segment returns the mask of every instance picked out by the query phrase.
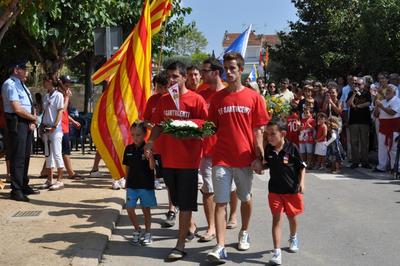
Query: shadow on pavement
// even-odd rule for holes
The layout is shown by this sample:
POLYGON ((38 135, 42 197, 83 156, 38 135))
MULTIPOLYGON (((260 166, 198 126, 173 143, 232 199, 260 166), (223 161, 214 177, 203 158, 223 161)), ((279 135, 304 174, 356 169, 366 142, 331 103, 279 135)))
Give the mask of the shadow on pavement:
MULTIPOLYGON (((31 243, 36 243, 47 244, 54 243, 59 241, 71 243, 71 244, 68 248, 61 250, 57 250, 57 255, 64 257, 72 257, 76 255, 81 248, 82 250, 82 244, 86 239, 90 238, 94 239, 101 238, 108 238, 105 235, 90 231, 88 232, 78 232, 56 233, 52 233, 46 234, 39 238, 35 238, 28 241, 31 243)), ((44 248, 50 248, 52 247, 41 246, 44 248)))

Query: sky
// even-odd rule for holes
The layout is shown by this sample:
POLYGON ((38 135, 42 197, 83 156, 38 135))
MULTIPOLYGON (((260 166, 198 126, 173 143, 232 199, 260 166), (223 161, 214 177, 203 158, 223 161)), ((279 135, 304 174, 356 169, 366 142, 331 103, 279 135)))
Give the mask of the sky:
POLYGON ((290 0, 248 0, 244 1, 240 0, 183 0, 183 6, 192 8, 192 13, 184 19, 187 22, 195 21, 198 29, 204 34, 208 41, 208 45, 205 52, 210 53, 214 50, 217 57, 222 51, 222 41, 225 30, 229 32, 241 32, 245 30, 249 24, 253 24, 253 29, 258 34, 274 34, 279 31, 284 30, 288 30, 288 21, 297 21, 296 9, 290 0))

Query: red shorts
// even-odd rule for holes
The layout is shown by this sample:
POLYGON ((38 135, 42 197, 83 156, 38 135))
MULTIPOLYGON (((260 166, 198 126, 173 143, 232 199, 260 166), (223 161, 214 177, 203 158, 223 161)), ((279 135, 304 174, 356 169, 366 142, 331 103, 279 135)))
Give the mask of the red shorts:
POLYGON ((299 193, 293 194, 283 194, 269 193, 268 197, 269 203, 270 208, 273 215, 279 214, 283 212, 286 212, 287 216, 292 217, 293 217, 304 212, 303 195, 299 193))

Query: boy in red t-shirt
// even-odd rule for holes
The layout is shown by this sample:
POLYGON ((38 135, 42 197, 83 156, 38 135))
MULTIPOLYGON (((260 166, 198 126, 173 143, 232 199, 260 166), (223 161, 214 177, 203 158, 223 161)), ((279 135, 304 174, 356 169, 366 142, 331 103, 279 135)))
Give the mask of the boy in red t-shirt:
POLYGON ((306 161, 307 163, 308 168, 311 168, 312 163, 313 159, 314 147, 314 135, 315 121, 309 108, 305 108, 302 115, 301 122, 299 138, 299 150, 303 161, 306 161))
POLYGON ((194 92, 187 89, 185 85, 186 77, 186 66, 177 60, 166 68, 170 86, 178 83, 179 91, 179 111, 172 98, 169 94, 164 94, 160 99, 151 120, 154 125, 148 142, 145 149, 152 150, 154 140, 162 135, 163 139, 163 144, 160 149, 163 162, 163 178, 168 188, 173 205, 179 208, 179 227, 178 240, 176 245, 167 256, 167 260, 178 260, 183 258, 187 254, 184 250, 185 246, 185 239, 189 230, 192 215, 192 211, 197 211, 198 175, 198 171, 202 149, 202 139, 179 139, 170 135, 162 134, 161 129, 160 123, 168 119, 179 120, 198 119, 205 120, 208 114, 206 101, 201 96, 194 92))
POLYGON ((326 159, 327 145, 326 143, 327 139, 327 135, 328 129, 326 123, 327 119, 327 115, 324 113, 320 112, 317 116, 317 132, 315 150, 315 167, 313 168, 320 170, 324 170, 326 169, 325 165, 326 159))
POLYGON ((298 113, 293 109, 292 109, 290 114, 287 118, 287 130, 286 137, 292 144, 296 145, 297 149, 299 146, 299 141, 300 127, 301 125, 298 113))

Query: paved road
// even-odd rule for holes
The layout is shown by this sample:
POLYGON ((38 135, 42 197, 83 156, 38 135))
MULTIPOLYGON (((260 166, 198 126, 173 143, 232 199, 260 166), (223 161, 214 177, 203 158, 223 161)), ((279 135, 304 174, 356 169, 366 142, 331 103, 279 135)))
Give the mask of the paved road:
MULTIPOLYGON (((315 172, 307 174, 305 200, 306 212, 300 217, 300 253, 292 254, 283 251, 283 265, 387 265, 400 266, 400 181, 389 180, 386 175, 375 175, 366 170, 360 170, 354 171, 346 170, 343 175, 332 175, 315 172)), ((160 206, 153 211, 153 236, 154 242, 151 247, 134 247, 128 243, 132 230, 126 212, 123 212, 105 251, 101 265, 158 265, 164 263, 163 259, 174 245, 177 232, 176 227, 169 229, 162 229, 160 225, 166 211, 166 191, 158 191, 157 195, 160 206)), ((235 249, 238 229, 228 231, 227 237, 229 262, 225 265, 233 265, 241 263, 245 265, 265 265, 271 256, 272 243, 271 234, 271 216, 266 202, 268 174, 255 178, 253 193, 255 206, 252 218, 250 233, 252 246, 247 252, 241 252, 235 249)), ((178 265, 209 265, 205 261, 207 253, 215 243, 200 243, 194 241, 187 245, 188 256, 182 261, 173 264, 178 265)), ((202 207, 195 217, 198 225, 203 229, 205 222, 202 207)), ((288 226, 286 221, 283 230, 283 240, 288 237, 288 226)))

